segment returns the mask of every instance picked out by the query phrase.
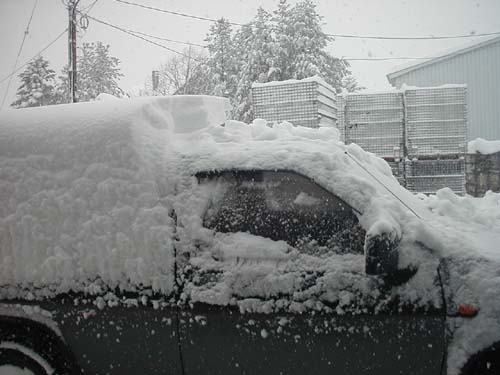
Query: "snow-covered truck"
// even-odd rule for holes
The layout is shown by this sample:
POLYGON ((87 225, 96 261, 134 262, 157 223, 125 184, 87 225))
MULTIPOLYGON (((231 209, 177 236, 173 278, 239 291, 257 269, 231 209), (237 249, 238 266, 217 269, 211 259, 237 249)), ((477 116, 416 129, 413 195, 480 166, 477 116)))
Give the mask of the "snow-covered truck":
POLYGON ((435 196, 415 196, 399 185, 387 163, 353 144, 344 145, 333 128, 310 129, 283 123, 270 128, 261 119, 248 124, 224 120, 225 99, 211 97, 184 96, 117 100, 7 111, 0 113, 0 374, 20 370, 24 374, 350 374, 491 374, 499 372, 500 302, 499 252, 500 235, 499 194, 490 194, 479 200, 442 190, 435 196))

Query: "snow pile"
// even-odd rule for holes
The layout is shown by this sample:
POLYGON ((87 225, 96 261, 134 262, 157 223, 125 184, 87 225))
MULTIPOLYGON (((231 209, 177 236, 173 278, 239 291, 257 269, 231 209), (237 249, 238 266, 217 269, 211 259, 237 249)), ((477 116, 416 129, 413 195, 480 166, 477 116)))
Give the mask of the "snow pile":
POLYGON ((170 134, 180 124, 208 124, 212 121, 223 122, 224 112, 212 114, 206 111, 210 103, 217 108, 225 104, 215 98, 194 97, 190 98, 166 98, 129 101, 122 100, 47 107, 3 112, 0 119, 0 283, 3 287, 3 294, 15 296, 20 294, 19 286, 31 293, 50 294, 76 290, 96 291, 117 288, 128 290, 147 287, 169 294, 173 288, 173 258, 171 206, 166 198, 173 193, 174 185, 165 168, 168 159, 170 134))
POLYGON ((479 313, 474 319, 458 318, 450 322, 454 335, 450 344, 448 360, 448 374, 458 374, 461 367, 472 354, 500 340, 500 272, 500 194, 489 192, 482 198, 456 196, 451 190, 446 188, 437 192, 435 196, 422 197, 423 201, 436 215, 429 223, 433 231, 420 232, 418 237, 421 241, 433 236, 433 246, 446 261, 449 274, 447 296, 454 305, 469 303, 478 307, 479 313))
POLYGON ((478 153, 486 155, 495 153, 500 152, 500 140, 490 141, 485 140, 481 138, 476 139, 468 142, 468 153, 473 154, 478 153))

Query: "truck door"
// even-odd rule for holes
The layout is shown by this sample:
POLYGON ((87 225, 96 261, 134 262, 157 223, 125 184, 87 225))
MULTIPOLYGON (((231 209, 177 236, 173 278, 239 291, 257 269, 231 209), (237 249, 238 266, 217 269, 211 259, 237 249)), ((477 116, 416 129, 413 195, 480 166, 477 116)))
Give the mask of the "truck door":
POLYGON ((363 249, 365 233, 358 222, 357 213, 343 201, 305 177, 289 172, 265 172, 233 172, 199 176, 190 195, 177 206, 180 238, 179 249, 183 307, 179 319, 181 351, 186 374, 380 374, 440 374, 443 357, 443 318, 441 314, 402 308, 391 299, 391 291, 379 278, 365 275, 363 249))

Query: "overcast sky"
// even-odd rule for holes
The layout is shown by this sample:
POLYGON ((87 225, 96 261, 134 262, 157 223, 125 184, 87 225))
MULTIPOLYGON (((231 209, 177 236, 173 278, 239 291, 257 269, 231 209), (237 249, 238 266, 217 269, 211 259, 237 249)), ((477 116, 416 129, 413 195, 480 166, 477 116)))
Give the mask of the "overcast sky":
MULTIPOLYGON (((324 16, 324 32, 336 34, 348 34, 382 36, 409 36, 466 35, 472 33, 488 33, 500 31, 500 0, 315 0, 318 12, 324 16)), ((104 21, 126 28, 166 38, 203 44, 210 22, 186 18, 134 7, 112 0, 98 0, 89 14, 104 21)), ((77 43, 100 41, 110 45, 111 54, 121 60, 122 74, 121 87, 127 91, 137 87, 143 87, 145 80, 160 63, 169 57, 170 52, 91 20, 88 30, 80 35, 77 43)), ((333 56, 352 58, 423 57, 470 42, 472 39, 426 40, 422 41, 350 39, 337 38, 328 47, 333 56)), ((245 23, 251 20, 260 5, 270 12, 276 8, 277 0, 129 0, 144 5, 210 18, 224 17, 234 22, 245 23)), ((35 0, 0 0, 0 80, 4 79, 12 70, 35 0)), ((67 12, 61 0, 38 0, 34 14, 18 65, 23 64, 59 35, 67 26, 68 21, 67 12)), ((394 66, 406 62, 402 61, 351 61, 353 74, 362 85, 372 90, 382 90, 389 87, 385 76, 394 66)), ((42 54, 58 74, 67 60, 67 36, 65 35, 42 54)), ((7 94, 6 106, 13 102, 19 82, 16 75, 7 94)), ((187 46, 173 43, 159 42, 173 49, 181 50, 187 46)), ((80 7, 84 11, 95 0, 81 0, 80 7)), ((7 88, 6 81, 0 84, 0 103, 7 88)), ((479 42, 485 38, 474 37, 479 42)))

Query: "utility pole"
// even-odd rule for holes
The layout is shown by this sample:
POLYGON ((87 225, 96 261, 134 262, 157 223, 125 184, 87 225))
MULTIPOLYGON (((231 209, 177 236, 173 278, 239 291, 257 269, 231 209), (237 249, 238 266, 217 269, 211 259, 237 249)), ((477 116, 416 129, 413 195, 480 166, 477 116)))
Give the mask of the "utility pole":
POLYGON ((77 6, 80 0, 68 0, 67 6, 68 8, 69 21, 68 30, 68 61, 69 95, 69 101, 73 103, 77 102, 76 92, 77 90, 77 76, 76 35, 76 20, 77 6))

